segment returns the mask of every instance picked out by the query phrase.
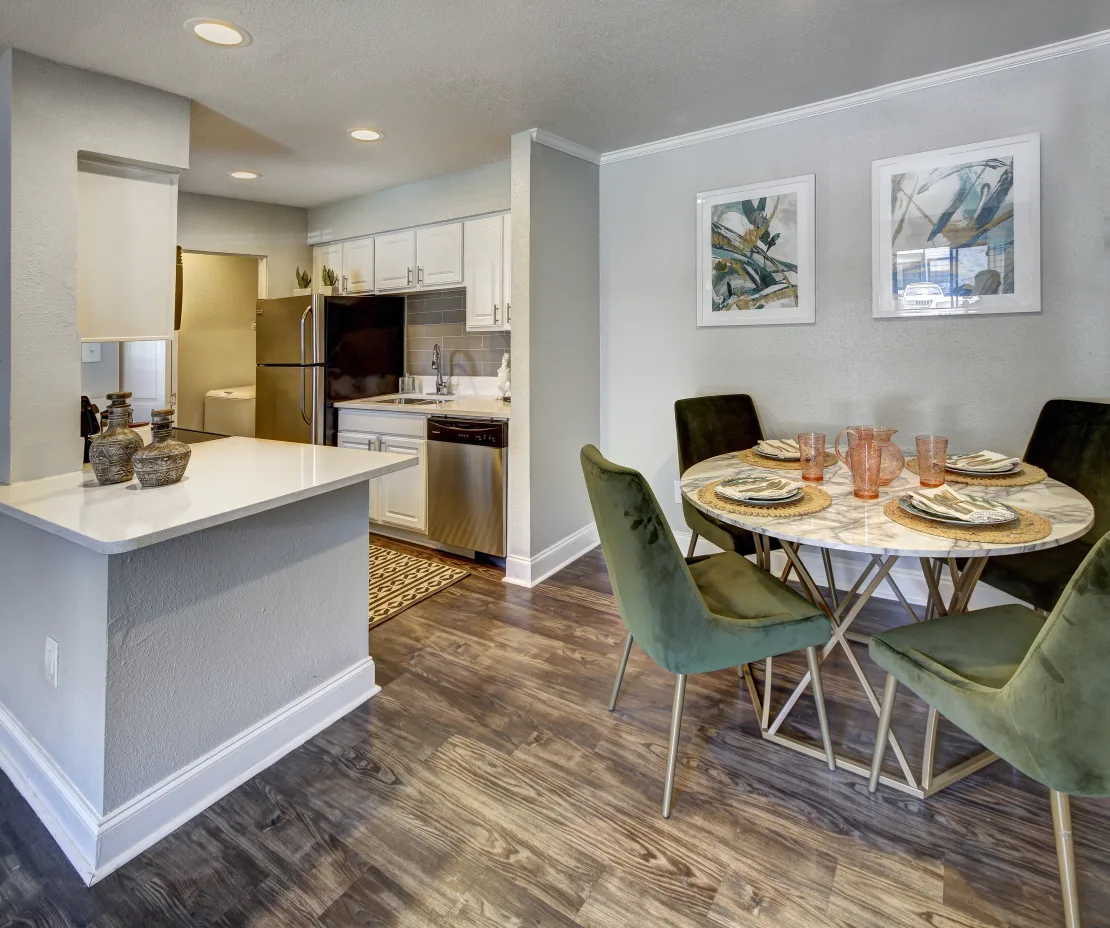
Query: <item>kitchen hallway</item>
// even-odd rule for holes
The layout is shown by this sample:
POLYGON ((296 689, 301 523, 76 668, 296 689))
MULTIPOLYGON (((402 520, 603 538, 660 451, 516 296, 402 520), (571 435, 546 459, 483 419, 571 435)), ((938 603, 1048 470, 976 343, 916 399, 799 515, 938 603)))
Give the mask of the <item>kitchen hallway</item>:
MULTIPOLYGON (((496 569, 469 564, 470 576, 370 633, 382 692, 88 890, 7 778, 0 779, 0 852, 5 862, 0 890, 0 925, 449 926, 774 926, 782 928, 1042 926, 1057 923, 1059 900, 1051 822, 1042 787, 1001 763, 924 801, 888 789, 869 796, 865 781, 828 772, 758 737, 758 721, 734 671, 690 678, 672 818, 659 817, 672 679, 634 648, 615 715, 605 711, 624 633, 599 548, 532 590, 504 584, 496 569)), ((1073 802, 1080 894, 1087 926, 1110 925, 1110 851, 1100 837, 1110 824, 1110 802, 1077 798, 1073 802)), ((866 759, 875 725, 844 660, 835 654, 823 665, 831 726, 866 759)), ((916 762, 925 707, 907 694, 899 705, 903 744, 916 762)), ((873 599, 861 621, 869 631, 902 621, 895 604, 873 599)), ((941 764, 975 750, 950 727, 943 728, 941 764)), ((802 661, 776 660, 780 701, 802 671, 802 661)), ((790 722, 813 738, 817 721, 804 699, 790 722)), ((448 562, 455 559, 376 537, 373 542, 448 562)))

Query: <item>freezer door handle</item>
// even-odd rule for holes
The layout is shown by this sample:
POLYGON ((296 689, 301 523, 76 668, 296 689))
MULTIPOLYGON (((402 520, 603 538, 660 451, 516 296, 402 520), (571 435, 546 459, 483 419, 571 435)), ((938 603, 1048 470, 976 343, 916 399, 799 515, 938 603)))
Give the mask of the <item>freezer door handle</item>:
POLYGON ((305 358, 306 336, 306 322, 308 317, 312 312, 312 306, 310 305, 304 311, 301 316, 300 323, 300 363, 303 365, 310 362, 305 358))

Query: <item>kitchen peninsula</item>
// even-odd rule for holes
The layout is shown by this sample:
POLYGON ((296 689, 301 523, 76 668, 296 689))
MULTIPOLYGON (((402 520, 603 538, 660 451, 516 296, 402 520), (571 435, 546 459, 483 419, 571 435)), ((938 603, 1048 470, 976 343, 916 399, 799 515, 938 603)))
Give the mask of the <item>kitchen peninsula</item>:
POLYGON ((366 508, 370 480, 413 465, 405 456, 229 437, 195 445, 186 478, 175 486, 142 490, 136 482, 101 488, 88 470, 0 487, 0 622, 6 643, 0 658, 0 758, 3 768, 49 829, 86 883, 93 883, 378 691, 367 643, 368 538, 366 508))

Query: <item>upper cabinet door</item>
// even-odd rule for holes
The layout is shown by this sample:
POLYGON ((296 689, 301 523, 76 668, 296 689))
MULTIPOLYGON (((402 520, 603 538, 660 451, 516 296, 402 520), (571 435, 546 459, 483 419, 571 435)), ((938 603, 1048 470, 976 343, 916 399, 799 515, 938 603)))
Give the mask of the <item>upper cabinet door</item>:
MULTIPOLYGON (((342 246, 338 243, 316 246, 313 250, 313 266, 311 286, 314 293, 319 293, 324 285, 322 271, 325 266, 334 271, 338 278, 342 272, 342 246)), ((336 284, 337 288, 341 283, 341 279, 336 284)))
MULTIPOLYGON (((81 161, 77 164, 77 323, 81 339, 108 341, 143 338, 172 339, 175 322, 177 215, 177 175, 136 168, 81 161)), ((51 280, 41 280, 41 286, 51 287, 51 280)), ((26 273, 27 268, 12 269, 17 273, 26 273)))
POLYGON ((375 237, 375 268, 374 275, 375 283, 377 291, 386 291, 412 289, 416 287, 416 230, 410 229, 375 237))
POLYGON ((373 238, 344 242, 342 246, 342 285, 344 293, 371 293, 375 287, 375 243, 373 238))
POLYGON ((511 278, 512 267, 511 262, 511 247, 512 243, 511 228, 511 214, 507 214, 502 217, 503 222, 502 237, 502 297, 504 304, 504 328, 507 330, 511 328, 511 303, 512 299, 511 278))
POLYGON ((465 248, 466 322, 468 329, 480 328, 489 329, 499 325, 502 307, 502 222, 500 216, 494 216, 464 222, 465 248))
POLYGON ((463 233, 462 222, 416 229, 417 269, 417 284, 422 287, 436 287, 461 283, 463 279, 463 233))

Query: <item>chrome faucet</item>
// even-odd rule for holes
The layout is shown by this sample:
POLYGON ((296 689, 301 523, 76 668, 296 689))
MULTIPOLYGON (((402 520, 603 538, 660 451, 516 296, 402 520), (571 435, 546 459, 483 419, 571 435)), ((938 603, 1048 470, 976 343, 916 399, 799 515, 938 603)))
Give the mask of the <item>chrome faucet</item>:
POLYGON ((436 371, 435 391, 436 395, 450 395, 450 385, 449 378, 443 375, 443 367, 440 347, 438 343, 433 346, 432 363, 432 369, 436 371))

